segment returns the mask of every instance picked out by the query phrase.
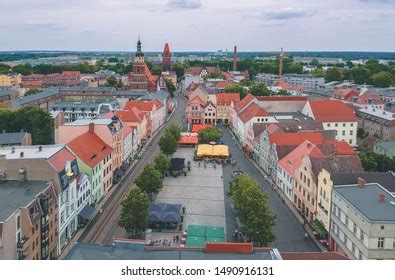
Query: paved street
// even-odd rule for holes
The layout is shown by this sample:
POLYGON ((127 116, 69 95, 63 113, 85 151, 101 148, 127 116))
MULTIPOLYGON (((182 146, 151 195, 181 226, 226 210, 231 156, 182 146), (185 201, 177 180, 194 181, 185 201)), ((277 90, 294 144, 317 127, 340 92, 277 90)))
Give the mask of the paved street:
MULTIPOLYGON (((116 237, 123 237, 123 231, 117 224, 121 209, 120 204, 123 198, 128 192, 133 185, 135 178, 140 174, 147 163, 150 163, 159 152, 159 147, 157 143, 161 135, 168 123, 153 137, 153 138, 149 144, 145 147, 146 151, 144 152, 143 156, 117 187, 101 207, 103 208, 103 213, 96 215, 80 235, 78 242, 102 244, 111 244, 115 236, 116 237)), ((175 110, 170 120, 175 122, 180 123, 184 114, 186 103, 185 97, 177 96, 178 107, 175 110)))
POLYGON ((282 201, 279 197, 266 182, 262 174, 257 169, 245 156, 233 141, 232 137, 226 128, 222 128, 223 134, 222 140, 225 144, 229 145, 232 156, 232 158, 237 160, 236 168, 228 165, 223 168, 224 172, 225 200, 226 219, 228 240, 232 240, 231 235, 232 231, 237 228, 237 224, 230 199, 226 195, 229 189, 229 183, 232 179, 232 171, 239 166, 241 170, 252 176, 261 185, 262 191, 269 192, 270 197, 269 204, 271 209, 277 216, 275 230, 277 239, 271 246, 280 250, 280 252, 319 251, 319 249, 310 238, 307 242, 304 238, 304 234, 305 232, 302 225, 287 206, 282 201))

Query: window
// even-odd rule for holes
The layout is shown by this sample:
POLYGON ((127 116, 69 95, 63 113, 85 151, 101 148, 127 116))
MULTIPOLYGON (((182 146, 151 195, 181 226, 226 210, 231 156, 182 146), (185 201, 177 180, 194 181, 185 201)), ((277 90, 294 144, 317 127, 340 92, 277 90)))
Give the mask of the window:
POLYGON ((21 226, 21 218, 19 215, 17 218, 16 227, 17 225, 17 230, 19 230, 21 226))
POLYGON ((307 179, 307 184, 309 188, 310 186, 310 179, 307 179))
POLYGON ((355 222, 353 225, 353 232, 356 236, 357 232, 357 228, 355 222))
POLYGON ((344 128, 346 125, 345 123, 342 124, 344 128))
POLYGON ((364 235, 362 231, 361 230, 360 237, 361 241, 364 242, 364 235))
POLYGON ((335 123, 335 127, 338 127, 338 123, 335 123))
POLYGON ((351 122, 350 127, 353 127, 354 124, 352 123, 351 122))
POLYGON ((329 123, 328 122, 327 127, 330 127, 332 125, 329 123))
POLYGON ((381 230, 384 230, 384 225, 382 225, 381 228, 381 230))
POLYGON ((378 248, 384 248, 384 238, 383 237, 379 237, 378 240, 378 248))
POLYGON ((344 129, 342 132, 343 137, 344 135, 345 137, 346 132, 344 129))
POLYGON ((350 130, 350 134, 352 137, 353 133, 353 130, 350 130))

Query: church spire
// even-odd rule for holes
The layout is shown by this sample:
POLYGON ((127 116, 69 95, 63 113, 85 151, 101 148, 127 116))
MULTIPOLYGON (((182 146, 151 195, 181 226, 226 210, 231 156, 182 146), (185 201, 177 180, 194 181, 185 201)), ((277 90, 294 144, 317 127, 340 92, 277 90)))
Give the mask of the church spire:
POLYGON ((143 52, 142 51, 140 36, 139 34, 137 44, 137 49, 136 56, 139 57, 144 56, 143 52))

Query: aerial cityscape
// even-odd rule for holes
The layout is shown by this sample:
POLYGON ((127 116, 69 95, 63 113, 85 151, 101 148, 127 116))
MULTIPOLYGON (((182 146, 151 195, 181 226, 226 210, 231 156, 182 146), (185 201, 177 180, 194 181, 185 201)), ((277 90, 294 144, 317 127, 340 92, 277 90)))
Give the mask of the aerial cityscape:
POLYGON ((378 31, 395 9, 394 1, 373 1, 349 0, 339 12, 342 16, 354 10, 355 21, 336 22, 335 4, 322 1, 301 1, 299 8, 293 7, 290 1, 254 1, 226 6, 224 1, 182 0, 101 3, 87 13, 87 20, 95 13, 110 21, 110 13, 119 13, 119 30, 112 21, 107 28, 95 19, 95 29, 79 17, 66 28, 64 19, 77 8, 86 8, 86 1, 56 6, 48 1, 17 1, 0 12, 0 25, 19 9, 24 13, 38 9, 55 12, 60 16, 56 23, 50 15, 40 22, 33 16, 11 35, 0 31, 0 37, 6 39, 0 50, 0 260, 395 260, 395 66, 394 37, 378 31), (302 40, 289 29, 293 25, 306 33, 305 22, 315 22, 309 32, 325 31, 313 40, 310 33, 302 40), (128 30, 120 23, 127 19, 123 9, 133 8, 133 28, 128 30), (364 12, 371 17, 364 39, 359 32, 367 25, 360 14, 364 12), (164 15, 169 18, 166 28, 155 31, 164 15), (238 26, 225 26, 234 11, 238 26), (208 17, 207 22, 195 23, 197 13, 208 17), (332 32, 320 21, 320 17, 334 25, 332 32), (222 7, 225 12, 217 18, 209 18, 222 7), (66 43, 60 36, 76 32, 66 43), (106 40, 98 36, 96 27, 103 30, 106 40), (219 23, 225 30, 216 38, 219 23), (338 28, 348 23, 350 33, 338 28), (20 36, 26 36, 31 42, 20 42, 20 36), (238 17, 250 17, 245 19, 246 29, 238 17), (328 19, 321 9, 328 9, 328 19), (79 23, 82 31, 74 31, 79 23))

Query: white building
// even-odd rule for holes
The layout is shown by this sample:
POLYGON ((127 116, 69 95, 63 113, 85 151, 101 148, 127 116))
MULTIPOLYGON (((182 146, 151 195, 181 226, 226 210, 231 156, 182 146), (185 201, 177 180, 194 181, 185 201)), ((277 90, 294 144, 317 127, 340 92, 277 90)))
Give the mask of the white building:
MULTIPOLYGON (((288 83, 295 86, 303 86, 303 87, 306 91, 311 90, 317 90, 322 86, 325 84, 325 78, 315 77, 311 75, 291 74, 286 74, 284 75, 283 75, 281 80, 284 82, 288 83)), ((279 76, 274 74, 257 74, 256 79, 260 82, 264 83, 266 86, 271 87, 276 85, 276 84, 279 80, 279 76)))
POLYGON ((364 184, 359 184, 339 186, 333 189, 332 196, 332 208, 330 238, 330 247, 335 251, 346 255, 352 259, 376 259, 391 260, 395 259, 395 197, 378 183, 364 184))

